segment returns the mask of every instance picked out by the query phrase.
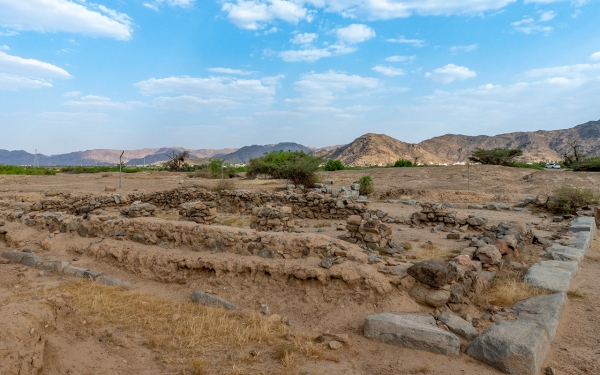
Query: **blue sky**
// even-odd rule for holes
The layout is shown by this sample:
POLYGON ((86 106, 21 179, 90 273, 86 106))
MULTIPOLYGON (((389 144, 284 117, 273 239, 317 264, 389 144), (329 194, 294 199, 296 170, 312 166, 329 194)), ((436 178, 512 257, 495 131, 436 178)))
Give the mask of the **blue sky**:
POLYGON ((600 119, 600 1, 506 0, 119 0, 0 0, 0 149, 38 151, 47 155, 94 148, 132 149, 148 147, 179 146, 191 149, 237 147, 290 141, 317 147, 347 143, 367 132, 384 133, 409 143, 448 133, 475 135, 571 127, 583 122, 600 119))

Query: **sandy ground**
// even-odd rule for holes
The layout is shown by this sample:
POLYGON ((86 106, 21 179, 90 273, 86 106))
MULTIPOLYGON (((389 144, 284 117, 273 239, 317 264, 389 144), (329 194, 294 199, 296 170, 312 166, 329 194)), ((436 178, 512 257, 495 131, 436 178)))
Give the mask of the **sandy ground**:
MULTIPOLYGON (((211 290, 235 302, 246 311, 260 311, 260 303, 267 303, 274 312, 293 322, 289 331, 316 337, 325 333, 348 333, 349 344, 332 353, 336 361, 300 357, 293 374, 458 374, 500 374, 463 354, 454 358, 382 344, 362 337, 362 329, 365 315, 388 311, 432 311, 415 303, 401 287, 384 298, 349 287, 342 282, 332 281, 326 286, 316 281, 272 279, 267 276, 220 278, 208 273, 197 275, 184 285, 161 283, 127 272, 117 264, 104 262, 69 252, 63 244, 91 240, 67 235, 45 250, 39 245, 46 236, 31 228, 23 228, 23 245, 49 259, 70 259, 74 265, 101 271, 132 283, 133 289, 181 303, 196 289, 211 290)), ((66 281, 65 277, 49 273, 43 276, 36 270, 12 264, 0 264, 0 373, 19 374, 18 369, 2 365, 20 362, 22 374, 175 374, 179 370, 157 359, 138 333, 116 331, 110 327, 91 327, 67 297, 56 303, 51 292, 39 291, 39 287, 52 288, 66 281), (36 290, 33 297, 24 302, 15 301, 15 296, 36 290), (102 340, 107 330, 115 334, 116 340, 102 340)), ((517 203, 525 197, 550 194, 553 188, 565 183, 595 188, 600 185, 600 175, 559 171, 537 171, 521 169, 476 166, 471 168, 471 191, 466 191, 466 166, 439 168, 385 169, 324 173, 321 180, 332 180, 335 187, 347 186, 364 174, 370 174, 375 181, 376 193, 371 205, 389 212, 391 216, 408 216, 418 208, 401 204, 385 203, 387 199, 413 199, 456 203, 456 211, 466 214, 483 214, 492 223, 510 219, 549 226, 549 219, 543 219, 527 210, 521 212, 469 210, 466 205, 498 202, 517 203), (532 173, 532 179, 522 179, 532 173)), ((600 308, 600 239, 596 239, 589 258, 582 265, 571 287, 582 297, 569 299, 557 335, 544 365, 555 368, 558 374, 600 374, 600 320, 597 316, 600 308)), ((102 193, 105 186, 118 186, 118 174, 111 173, 99 175, 0 176, 0 199, 34 200, 57 192, 102 193)), ((148 192, 194 185, 212 186, 219 181, 193 179, 184 174, 154 172, 123 176, 124 192, 148 192)), ((467 245, 462 241, 447 240, 444 234, 393 223, 394 240, 412 243, 415 252, 420 251, 420 244, 430 241, 441 249, 461 249, 467 245)), ((285 187, 285 181, 235 180, 237 189, 274 190, 285 187)), ((238 373, 286 373, 275 359, 265 355, 260 357, 259 365, 238 373)), ((340 221, 305 220, 304 232, 317 234, 317 228, 328 223, 322 235, 339 236, 334 225, 340 221)), ((221 356, 226 358, 240 349, 233 348, 221 356)), ((0 251, 6 250, 6 244, 0 241, 0 251)), ((227 373, 216 369, 209 374, 227 373)), ((552 234, 539 229, 541 235, 552 234)))

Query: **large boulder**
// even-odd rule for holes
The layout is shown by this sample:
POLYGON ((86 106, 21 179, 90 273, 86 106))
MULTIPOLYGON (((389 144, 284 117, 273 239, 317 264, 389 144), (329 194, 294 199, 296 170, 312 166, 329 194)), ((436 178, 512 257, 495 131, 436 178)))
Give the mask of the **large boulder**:
POLYGON ((568 292, 570 281, 572 276, 572 272, 565 269, 546 267, 538 263, 533 265, 528 269, 524 279, 529 284, 538 288, 549 290, 555 292, 568 292))
POLYGON ((364 330, 364 336, 374 339, 384 343, 441 354, 452 356, 458 356, 460 348, 460 341, 457 336, 441 329, 436 326, 435 319, 427 313, 384 313, 369 316, 365 319, 364 330))
POLYGON ((447 290, 429 289, 421 285, 418 285, 412 289, 409 294, 416 302, 421 304, 433 307, 441 307, 448 303, 451 296, 451 292, 447 290))
POLYGON ((439 288, 447 284, 451 269, 448 263, 440 260, 427 260, 415 264, 407 270, 408 274, 410 275, 420 282, 435 288, 439 288))
POLYGON ((514 316, 521 320, 533 320, 545 326, 548 330, 551 340, 554 338, 559 322, 562 311, 567 301, 566 293, 555 293, 557 294, 546 295, 533 297, 519 302, 512 306, 514 316))
POLYGON ((487 329, 471 343, 467 350, 467 354, 505 373, 515 375, 539 375, 544 360, 550 350, 551 339, 548 331, 544 325, 532 320, 519 320, 510 322, 501 321, 487 329))

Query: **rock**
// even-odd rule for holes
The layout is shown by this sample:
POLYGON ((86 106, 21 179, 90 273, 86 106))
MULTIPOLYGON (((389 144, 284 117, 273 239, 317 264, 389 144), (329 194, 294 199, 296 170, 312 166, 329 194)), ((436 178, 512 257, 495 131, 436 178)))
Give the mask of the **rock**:
POLYGON ((2 253, 2 257, 9 260, 12 263, 20 263, 24 256, 28 254, 29 253, 22 252, 18 252, 6 251, 2 253))
POLYGON ((84 268, 76 267, 72 266, 68 266, 63 269, 63 273, 69 276, 78 277, 84 277, 85 272, 89 271, 88 270, 84 268))
POLYGON ((595 233, 596 225, 594 217, 576 217, 573 221, 569 228, 569 231, 574 232, 582 232, 582 231, 595 233))
POLYGON ((408 274, 410 275, 420 282, 427 285, 437 288, 439 288, 447 284, 450 268, 446 262, 439 260, 427 260, 415 264, 407 270, 408 274))
POLYGON ((408 294, 418 303, 433 307, 441 307, 448 303, 451 294, 449 290, 444 290, 428 289, 421 285, 416 285, 408 294))
POLYGON ((259 257, 271 259, 275 257, 275 252, 272 250, 267 248, 263 248, 257 252, 259 257))
POLYGON ((452 332, 470 341, 475 339, 479 335, 478 331, 474 328, 472 324, 465 320, 455 315, 447 313, 442 313, 438 318, 438 320, 444 323, 450 330, 452 332))
POLYGON ((467 350, 467 354, 507 374, 524 375, 539 375, 543 362, 549 351, 551 342, 548 331, 545 326, 537 322, 529 320, 518 320, 510 322, 501 321, 486 330, 471 343, 467 350))
POLYGON ((506 241, 501 239, 497 239, 492 242, 492 243, 495 247, 496 246, 502 256, 503 255, 508 254, 510 251, 510 249, 506 241))
POLYGON ((220 307, 224 308, 227 310, 238 310, 238 307, 227 300, 219 296, 209 294, 199 290, 197 290, 192 294, 191 299, 193 302, 197 302, 206 305, 220 307))
POLYGON ((378 257, 373 255, 370 255, 368 258, 368 264, 373 264, 378 263, 382 261, 381 258, 378 257))
POLYGON ((146 238, 143 234, 137 233, 135 233, 132 237, 132 241, 139 243, 145 244, 146 240, 146 238))
POLYGON ((326 230, 326 228, 322 227, 320 228, 318 228, 317 232, 325 232, 326 230))
POLYGON ((460 234, 458 233, 450 233, 448 234, 447 234, 446 238, 448 239, 452 239, 459 240, 460 238, 460 234))
POLYGON ((561 314, 567 302, 567 297, 565 293, 555 293, 557 294, 546 295, 533 297, 519 302, 512 306, 514 316, 522 320, 530 320, 535 321, 543 325, 548 329, 550 340, 554 338, 559 322, 561 314))
POLYGON ((68 266, 70 262, 63 260, 43 260, 39 262, 38 262, 36 266, 36 268, 43 270, 60 273, 63 272, 64 268, 68 266))
POLYGON ((131 283, 123 281, 120 278, 112 277, 105 276, 101 278, 99 282, 104 285, 111 286, 117 286, 127 288, 131 288, 131 283))
POLYGON ((333 334, 332 337, 337 341, 344 343, 348 343, 349 341, 349 335, 347 334, 333 334))
POLYGON ((553 369, 555 368, 550 367, 546 367, 545 371, 545 375, 555 375, 557 374, 555 370, 553 369))
POLYGON ((282 322, 281 321, 281 316, 277 314, 272 314, 267 318, 267 322, 274 323, 282 322))
POLYGON ((39 256, 34 254, 26 253, 22 258, 19 263, 29 267, 35 267, 37 263, 41 261, 43 259, 39 256))
POLYGON ((435 320, 431 315, 424 313, 384 313, 369 316, 365 319, 364 330, 364 336, 374 339, 384 343, 442 354, 458 357, 460 348, 460 341, 457 336, 441 329, 436 326, 435 320))
POLYGON ((501 254, 497 247, 493 245, 486 245, 478 248, 478 249, 475 253, 475 257, 481 261, 484 264, 494 265, 499 263, 502 258, 501 254))
POLYGON ((473 217, 467 219, 467 223, 472 226, 479 226, 484 225, 487 223, 487 219, 483 217, 473 217))
POLYGON ((321 262, 321 267, 326 268, 324 269, 329 269, 333 264, 333 259, 329 258, 323 258, 321 262))
POLYGON ((405 200, 400 202, 406 205, 412 206, 416 206, 417 202, 416 200, 405 200))
POLYGON ((330 341, 328 345, 329 345, 330 349, 335 350, 340 349, 342 347, 342 343, 338 342, 340 341, 333 340, 331 341, 330 341))
POLYGON ((451 260, 451 262, 458 264, 463 267, 465 271, 470 271, 473 267, 473 266, 471 258, 467 255, 462 254, 456 257, 451 260))
POLYGON ((395 276, 399 276, 402 278, 409 274, 407 272, 408 269, 411 265, 407 263, 403 263, 393 266, 385 266, 379 269, 378 268, 378 272, 395 276))
POLYGON ((526 272, 524 280, 531 285, 540 288, 556 292, 568 292, 570 281, 572 276, 571 272, 563 269, 546 267, 538 263, 531 266, 526 272))
POLYGON ((271 313, 271 308, 266 304, 261 304, 261 313, 266 315, 270 315, 271 313))
POLYGON ((546 249, 547 252, 544 257, 555 260, 564 261, 575 261, 579 262, 583 260, 584 254, 579 249, 572 247, 567 246, 563 246, 559 244, 554 244, 546 249))

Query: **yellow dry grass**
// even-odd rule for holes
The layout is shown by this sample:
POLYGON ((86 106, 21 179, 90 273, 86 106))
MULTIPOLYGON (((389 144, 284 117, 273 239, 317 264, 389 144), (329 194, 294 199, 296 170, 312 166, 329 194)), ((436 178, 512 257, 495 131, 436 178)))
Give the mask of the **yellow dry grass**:
POLYGON ((218 220, 221 225, 236 227, 246 227, 250 226, 251 220, 249 216, 232 216, 230 217, 220 217, 218 220))
POLYGON ((523 281, 521 276, 516 274, 500 274, 492 280, 483 293, 477 296, 476 303, 480 305, 484 305, 491 304, 501 306, 510 306, 519 301, 536 296, 550 294, 551 292, 530 285, 523 281))
POLYGON ((430 259, 434 259, 447 261, 453 258, 461 252, 457 249, 450 249, 443 246, 438 246, 434 244, 426 243, 420 244, 418 249, 411 252, 417 257, 413 260, 417 262, 430 259))

